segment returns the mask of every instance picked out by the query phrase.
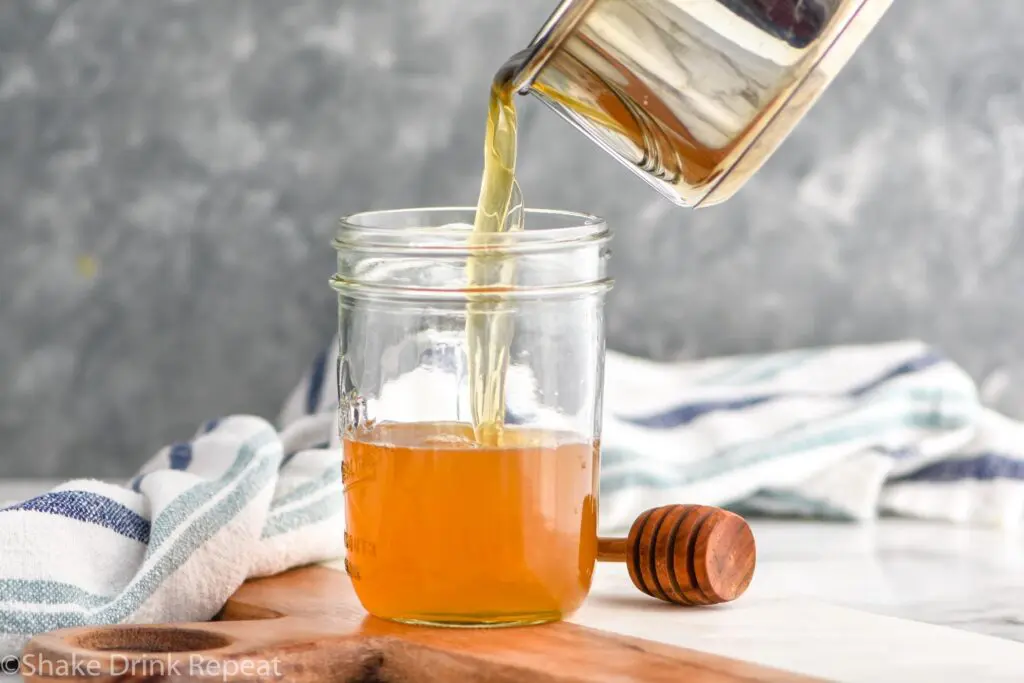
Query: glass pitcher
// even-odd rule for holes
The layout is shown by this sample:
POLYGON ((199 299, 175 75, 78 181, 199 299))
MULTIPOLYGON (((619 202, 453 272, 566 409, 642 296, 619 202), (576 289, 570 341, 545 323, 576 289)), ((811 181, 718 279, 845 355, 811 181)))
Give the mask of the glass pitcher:
POLYGON ((516 91, 533 94, 676 204, 696 208, 719 204, 734 195, 774 152, 841 69, 889 7, 893 0, 563 0, 527 48, 517 56, 516 91))

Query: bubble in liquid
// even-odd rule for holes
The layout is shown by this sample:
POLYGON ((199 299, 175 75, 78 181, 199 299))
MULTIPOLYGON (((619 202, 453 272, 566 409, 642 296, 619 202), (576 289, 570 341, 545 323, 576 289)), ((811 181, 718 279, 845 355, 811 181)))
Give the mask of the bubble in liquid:
POLYGON ((423 441, 424 445, 430 446, 443 447, 476 448, 478 445, 475 439, 470 435, 464 435, 448 433, 442 433, 426 437, 423 441))

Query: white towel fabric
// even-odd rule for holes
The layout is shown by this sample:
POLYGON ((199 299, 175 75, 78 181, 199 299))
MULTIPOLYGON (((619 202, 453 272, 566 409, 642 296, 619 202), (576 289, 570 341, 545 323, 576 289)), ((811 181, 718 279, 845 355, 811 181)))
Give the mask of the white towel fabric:
MULTIPOLYGON (((671 501, 730 506, 742 512, 864 520, 886 513, 965 523, 1013 526, 1024 516, 1024 426, 983 408, 969 375, 921 343, 905 342, 871 346, 818 349, 682 363, 658 363, 608 353, 600 499, 601 533, 623 533, 642 510, 671 501)), ((287 400, 276 424, 254 416, 232 416, 207 422, 193 439, 162 448, 125 487, 89 480, 73 480, 48 493, 0 510, 0 655, 15 653, 34 633, 76 625, 211 619, 243 580, 342 555, 344 526, 337 419, 336 347, 332 345, 317 358, 287 400)), ((393 394, 410 416, 425 416, 438 401, 438 377, 430 375, 430 400, 422 401, 415 380, 393 394)), ((529 378, 511 377, 509 410, 528 420, 544 411, 532 402, 529 378)))

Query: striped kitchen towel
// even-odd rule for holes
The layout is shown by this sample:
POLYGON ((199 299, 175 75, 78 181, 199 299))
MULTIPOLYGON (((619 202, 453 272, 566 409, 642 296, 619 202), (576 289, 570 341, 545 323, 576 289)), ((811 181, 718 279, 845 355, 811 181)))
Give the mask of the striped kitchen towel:
POLYGON ((607 370, 601 481, 601 520, 609 531, 624 531, 638 512, 655 505, 681 501, 727 506, 741 513, 860 521, 886 514, 949 522, 1010 527, 1024 519, 1024 426, 983 406, 973 381, 965 371, 927 345, 912 342, 811 349, 765 355, 665 364, 610 354, 607 370))
POLYGON ((246 578, 273 574, 293 566, 339 557, 344 553, 340 454, 327 446, 333 415, 307 415, 279 428, 259 417, 238 415, 206 423, 192 439, 164 447, 129 481, 122 485, 92 480, 72 480, 42 495, 0 508, 0 657, 16 655, 32 635, 57 628, 118 623, 153 623, 211 619, 246 578))
MULTIPOLYGON (((603 422, 600 524, 603 533, 622 533, 640 511, 669 501, 714 504, 754 513, 865 520, 884 512, 956 522, 1011 526, 1024 515, 1024 426, 981 407, 972 379, 960 368, 920 342, 820 349, 682 363, 659 363, 608 353, 603 422)), ((318 357, 285 402, 276 424, 254 416, 237 415, 205 423, 192 439, 164 447, 124 486, 91 480, 74 480, 38 497, 0 509, 0 655, 14 654, 35 633, 69 626, 211 619, 243 580, 342 555, 344 526, 337 410, 337 352, 333 344, 318 357)), ((445 404, 438 372, 414 373, 387 398, 402 402, 388 413, 416 419, 445 404), (429 382, 429 393, 417 390, 420 379, 429 382)), ((526 368, 515 367, 509 377, 509 411, 524 420, 542 423, 546 417, 526 368)), ((429 365, 443 366, 433 348, 429 365)))

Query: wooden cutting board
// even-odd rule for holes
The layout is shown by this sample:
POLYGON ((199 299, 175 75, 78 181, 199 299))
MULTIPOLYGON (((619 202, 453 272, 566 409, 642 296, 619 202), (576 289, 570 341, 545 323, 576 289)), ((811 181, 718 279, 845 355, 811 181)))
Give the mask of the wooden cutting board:
POLYGON ((672 683, 807 682, 810 678, 741 661, 566 623, 503 629, 440 629, 400 625, 368 616, 358 602, 347 575, 325 566, 313 566, 246 583, 228 602, 216 621, 206 623, 71 629, 38 636, 24 649, 23 674, 28 681, 137 681, 184 680, 379 683, 477 683, 672 683))

